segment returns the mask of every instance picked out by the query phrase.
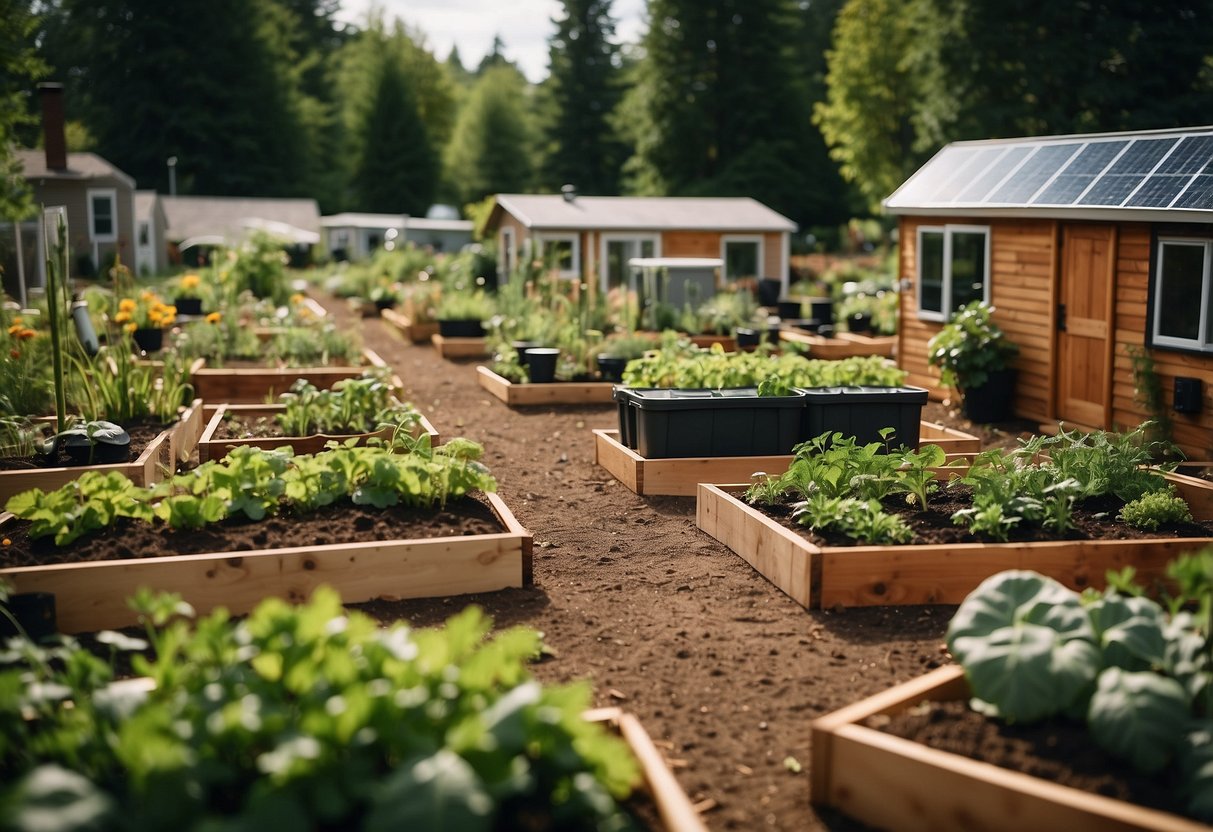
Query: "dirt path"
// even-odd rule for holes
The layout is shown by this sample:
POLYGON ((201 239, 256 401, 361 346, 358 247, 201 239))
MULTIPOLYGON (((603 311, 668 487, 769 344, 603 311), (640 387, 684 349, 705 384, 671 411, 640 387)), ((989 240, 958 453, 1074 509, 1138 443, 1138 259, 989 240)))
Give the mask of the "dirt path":
MULTIPOLYGON (((704 819, 712 829, 854 829, 843 817, 819 814, 808 804, 809 720, 919 674, 942 662, 941 641, 952 607, 907 607, 807 613, 731 552, 694 526, 694 498, 641 498, 593 464, 592 428, 614 426, 613 406, 509 409, 477 385, 474 363, 443 362, 431 347, 410 345, 377 319, 361 321, 365 342, 398 371, 410 398, 446 437, 462 435, 483 443, 502 496, 535 538, 534 588, 443 600, 371 604, 368 609, 382 618, 404 618, 416 624, 435 624, 472 601, 487 609, 500 625, 524 624, 542 631, 554 656, 535 667, 537 675, 547 682, 590 681, 598 705, 619 705, 638 716, 669 759, 684 790, 704 808, 704 819)), ((361 323, 338 301, 321 299, 345 327, 361 323)))

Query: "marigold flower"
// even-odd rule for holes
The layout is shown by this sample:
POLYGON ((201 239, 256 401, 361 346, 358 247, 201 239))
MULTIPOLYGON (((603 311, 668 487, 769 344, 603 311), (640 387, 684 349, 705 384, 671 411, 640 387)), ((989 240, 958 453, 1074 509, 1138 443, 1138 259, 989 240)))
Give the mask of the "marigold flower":
POLYGON ((137 307, 137 303, 134 299, 128 298, 122 298, 119 303, 119 311, 129 313, 134 311, 137 307))
POLYGON ((130 333, 135 332, 138 327, 136 323, 132 322, 126 324, 123 328, 125 332, 130 333))
POLYGON ((216 324, 220 322, 222 318, 222 316, 220 312, 217 311, 207 314, 205 319, 207 323, 216 324))
POLYGON ((148 302, 159 300, 156 294, 150 290, 143 290, 140 294, 140 299, 148 302))
POLYGON ((15 316, 12 320, 13 324, 22 324, 24 319, 20 316, 15 316))
POLYGON ((118 324, 123 324, 130 320, 131 314, 126 310, 117 312, 114 317, 114 322, 118 324))
POLYGON ((191 273, 183 276, 180 283, 182 289, 194 289, 198 287, 200 283, 200 277, 196 274, 191 273))
POLYGON ((14 349, 10 351, 10 357, 15 360, 21 358, 21 354, 18 350, 14 349))
POLYGON ((37 334, 36 330, 25 328, 15 334, 18 339, 25 340, 35 337, 37 334))
POLYGON ((16 336, 24 327, 19 324, 12 324, 8 329, 8 334, 11 336, 16 336))
POLYGON ((296 305, 300 303, 305 299, 305 295, 301 293, 296 293, 291 295, 290 302, 292 305, 296 305))

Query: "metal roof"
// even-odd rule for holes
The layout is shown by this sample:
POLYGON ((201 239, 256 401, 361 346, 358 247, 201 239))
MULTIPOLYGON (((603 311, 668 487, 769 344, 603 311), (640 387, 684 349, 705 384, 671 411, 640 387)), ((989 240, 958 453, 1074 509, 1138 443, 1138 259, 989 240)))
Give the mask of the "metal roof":
POLYGON ((886 211, 895 214, 978 216, 1044 216, 1085 219, 1213 222, 1213 126, 1163 130, 949 143, 883 202, 886 211))
POLYGON ((528 228, 535 230, 691 230, 737 232, 795 232, 797 227, 795 223, 752 198, 712 197, 621 197, 577 196, 567 200, 564 195, 538 195, 498 194, 493 216, 502 211, 508 212, 528 228))
POLYGON ((314 199, 195 196, 162 196, 161 200, 167 220, 166 238, 173 241, 206 236, 220 236, 234 242, 246 236, 251 227, 280 227, 273 224, 289 226, 301 233, 298 238, 318 239, 320 220, 318 205, 314 199))
POLYGON ((423 231, 450 231, 471 233, 474 224, 470 220, 415 217, 408 215, 346 212, 320 217, 320 226, 327 228, 411 229, 423 231))
POLYGON ((87 180, 101 178, 115 178, 131 188, 135 189, 135 180, 103 158, 93 153, 83 152, 72 152, 67 154, 67 168, 63 170, 52 170, 47 167, 45 153, 42 149, 16 149, 16 156, 21 163, 23 175, 27 179, 87 180))

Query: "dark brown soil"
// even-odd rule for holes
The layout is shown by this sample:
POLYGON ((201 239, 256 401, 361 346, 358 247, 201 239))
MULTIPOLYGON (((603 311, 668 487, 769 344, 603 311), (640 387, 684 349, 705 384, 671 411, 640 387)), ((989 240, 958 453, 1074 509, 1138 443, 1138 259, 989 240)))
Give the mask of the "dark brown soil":
MULTIPOLYGON (((48 456, 20 457, 0 457, 0 470, 24 470, 42 468, 67 467, 76 465, 64 452, 48 456)), ((135 461, 146 447, 161 433, 165 430, 166 426, 160 423, 131 423, 123 426, 131 438, 129 461, 135 461)))
POLYGON ((1029 725, 1009 725, 974 712, 963 701, 928 703, 893 716, 876 716, 867 721, 868 726, 938 749, 1032 775, 1049 781, 1101 795, 1175 813, 1183 813, 1184 806, 1174 793, 1175 774, 1166 770, 1154 776, 1143 775, 1095 746, 1084 724, 1059 718, 1029 725))
MULTIPOLYGON (((259 438, 277 438, 286 436, 274 416, 248 417, 230 413, 228 418, 221 420, 213 436, 215 440, 259 438)), ((351 435, 371 432, 375 429, 373 425, 358 428, 333 431, 331 435, 351 435)), ((315 434, 314 430, 308 434, 315 434)))
MULTIPOLYGON (((1115 517, 1124 503, 1117 498, 1108 497, 1083 501, 1075 506, 1072 516, 1074 527, 1061 534, 1039 527, 1016 527, 1008 536, 1010 542, 1058 540, 1122 540, 1197 537, 1213 537, 1213 522, 1165 524, 1156 531, 1144 531, 1118 521, 1115 517)), ((951 519, 953 513, 971 505, 971 490, 962 486, 941 489, 930 497, 927 510, 920 512, 905 504, 904 495, 888 497, 881 503, 887 512, 901 516, 914 532, 914 538, 905 545, 975 543, 996 542, 986 536, 974 536, 965 527, 954 524, 951 519)), ((866 544, 834 531, 814 531, 800 525, 794 518, 791 505, 762 506, 753 506, 818 545, 827 546, 854 546, 866 544)))
POLYGON ((350 542, 363 542, 498 533, 504 530, 486 503, 467 498, 449 503, 444 511, 399 507, 382 510, 345 503, 327 506, 306 514, 288 514, 254 522, 235 518, 199 529, 174 531, 161 524, 124 520, 103 531, 82 537, 67 547, 56 547, 50 537, 29 541, 26 521, 16 521, 3 527, 4 538, 10 543, 0 548, 0 568, 59 562, 108 560, 166 555, 245 551, 350 542))

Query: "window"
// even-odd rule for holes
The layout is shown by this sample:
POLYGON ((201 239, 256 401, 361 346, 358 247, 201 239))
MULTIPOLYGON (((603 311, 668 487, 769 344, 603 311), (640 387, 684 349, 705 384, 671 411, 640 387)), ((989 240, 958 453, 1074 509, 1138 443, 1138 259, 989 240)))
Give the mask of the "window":
POLYGON ((628 262, 635 258, 648 258, 660 256, 660 238, 656 235, 604 234, 602 238, 602 290, 607 291, 614 287, 627 286, 629 282, 628 262))
POLYGON ((1213 289, 1210 276, 1210 263, 1213 252, 1213 240, 1175 238, 1167 239, 1159 238, 1152 288, 1153 310, 1151 332, 1152 345, 1213 352, 1213 289))
POLYGON ((138 228, 138 246, 146 247, 150 245, 150 224, 146 221, 140 221, 138 228))
POLYGON ((90 189, 87 193, 90 236, 92 242, 112 242, 117 240, 116 193, 115 189, 90 189))
POLYGON ((561 277, 575 279, 580 278, 580 243, 578 235, 574 234, 537 236, 541 256, 546 266, 558 270, 561 277))
POLYGON ((976 300, 989 300, 989 228, 983 227, 950 225, 941 227, 919 227, 918 232, 918 301, 919 317, 923 319, 943 321, 969 302, 976 300))
POLYGON ((724 279, 729 282, 745 278, 757 278, 763 276, 763 242, 761 236, 724 236, 722 240, 722 258, 724 262, 724 279))

